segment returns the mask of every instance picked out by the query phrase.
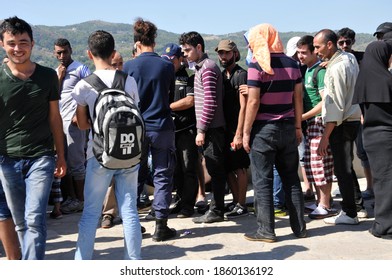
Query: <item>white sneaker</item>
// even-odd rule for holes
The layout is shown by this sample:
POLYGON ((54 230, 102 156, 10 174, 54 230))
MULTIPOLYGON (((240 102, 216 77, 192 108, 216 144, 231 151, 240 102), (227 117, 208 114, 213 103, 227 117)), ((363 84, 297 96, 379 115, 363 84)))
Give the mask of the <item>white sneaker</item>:
POLYGON ((325 218, 324 221, 327 224, 335 224, 333 225, 341 224, 345 224, 354 225, 359 224, 359 222, 358 217, 352 218, 346 215, 346 213, 342 210, 338 215, 333 217, 325 218))
POLYGON ((365 208, 361 209, 361 210, 357 212, 357 217, 360 218, 368 218, 368 213, 366 209, 365 208))

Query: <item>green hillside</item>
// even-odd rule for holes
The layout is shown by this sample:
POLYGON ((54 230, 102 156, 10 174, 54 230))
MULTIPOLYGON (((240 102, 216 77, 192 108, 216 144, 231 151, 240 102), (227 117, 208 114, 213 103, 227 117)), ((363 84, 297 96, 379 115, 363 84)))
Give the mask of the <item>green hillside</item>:
MULTIPOLYGON (((40 64, 54 68, 58 65, 53 53, 53 44, 56 39, 60 37, 67 38, 71 43, 73 50, 73 59, 88 64, 93 71, 92 63, 88 59, 86 54, 87 44, 87 39, 90 33, 97 30, 104 30, 110 32, 114 37, 116 41, 116 48, 123 56, 125 61, 130 59, 133 42, 133 29, 131 24, 113 23, 98 21, 89 21, 83 23, 65 26, 48 26, 40 25, 32 26, 35 43, 32 59, 40 64)), ((247 50, 243 37, 244 31, 237 32, 223 35, 202 34, 206 45, 206 50, 212 59, 218 59, 214 50, 218 43, 222 39, 230 39, 237 43, 242 56, 240 64, 244 67, 244 60, 247 50)), ((156 42, 156 52, 159 53, 163 50, 164 45, 169 42, 178 43, 179 34, 169 32, 162 30, 158 30, 158 34, 156 42)), ((364 50, 367 44, 375 39, 371 34, 357 34, 355 48, 357 50, 364 50)), ((285 46, 290 38, 294 36, 301 36, 307 34, 313 35, 315 33, 294 32, 279 33, 285 46)), ((0 57, 4 57, 4 52, 2 48, 0 51, 0 57)))

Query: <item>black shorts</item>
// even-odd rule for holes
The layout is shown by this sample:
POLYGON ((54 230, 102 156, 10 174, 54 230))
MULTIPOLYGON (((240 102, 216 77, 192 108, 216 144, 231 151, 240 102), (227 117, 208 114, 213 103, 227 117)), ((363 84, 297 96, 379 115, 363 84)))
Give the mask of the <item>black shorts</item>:
POLYGON ((227 173, 234 171, 238 169, 247 168, 250 166, 250 160, 249 155, 243 148, 239 149, 241 150, 231 151, 230 147, 231 149, 230 143, 232 142, 234 135, 230 135, 226 134, 225 140, 226 139, 224 155, 225 157, 225 169, 227 173))

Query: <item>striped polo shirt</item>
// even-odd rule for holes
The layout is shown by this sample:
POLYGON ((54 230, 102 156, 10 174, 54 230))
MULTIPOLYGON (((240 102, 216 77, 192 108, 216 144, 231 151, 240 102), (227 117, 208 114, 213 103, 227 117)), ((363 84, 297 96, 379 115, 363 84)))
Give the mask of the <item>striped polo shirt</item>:
POLYGON ((293 59, 282 53, 271 53, 271 66, 274 72, 274 75, 270 75, 263 71, 255 59, 249 64, 247 86, 260 88, 260 104, 256 118, 257 121, 273 121, 294 119, 294 110, 293 97, 295 85, 302 82, 302 77, 298 63, 293 59))

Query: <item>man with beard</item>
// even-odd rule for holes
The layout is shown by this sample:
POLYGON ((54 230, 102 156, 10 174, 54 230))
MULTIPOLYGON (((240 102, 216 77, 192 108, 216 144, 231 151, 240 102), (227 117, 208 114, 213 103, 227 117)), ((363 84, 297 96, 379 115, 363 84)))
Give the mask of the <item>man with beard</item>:
POLYGON ((224 69, 222 72, 224 87, 224 93, 223 106, 226 123, 225 144, 225 167, 227 175, 227 181, 232 193, 233 200, 226 208, 225 216, 230 219, 248 215, 248 211, 246 205, 246 195, 248 182, 247 169, 250 164, 249 157, 242 146, 243 125, 247 98, 247 71, 240 67, 237 63, 240 59, 240 54, 236 45, 232 40, 221 40, 215 50, 218 54, 220 64, 224 69))

